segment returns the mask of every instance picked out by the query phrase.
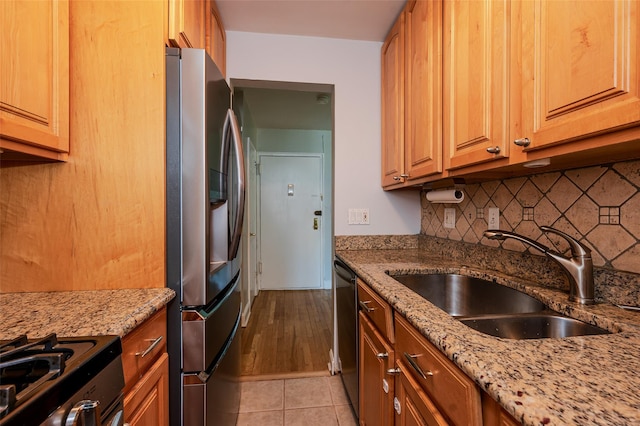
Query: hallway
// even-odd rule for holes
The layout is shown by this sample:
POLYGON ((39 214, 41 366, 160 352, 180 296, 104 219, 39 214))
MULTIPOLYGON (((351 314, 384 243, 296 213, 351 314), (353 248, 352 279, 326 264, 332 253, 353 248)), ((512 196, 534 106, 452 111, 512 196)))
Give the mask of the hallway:
POLYGON ((331 290, 302 290, 268 291, 262 290, 254 300, 251 316, 246 328, 242 328, 242 380, 248 380, 329 375, 329 354, 332 344, 331 290))

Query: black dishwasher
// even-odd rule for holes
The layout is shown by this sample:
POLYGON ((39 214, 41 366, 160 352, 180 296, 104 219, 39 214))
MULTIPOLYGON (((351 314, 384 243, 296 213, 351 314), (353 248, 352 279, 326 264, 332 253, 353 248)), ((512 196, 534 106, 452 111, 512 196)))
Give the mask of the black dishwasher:
POLYGON ((338 337, 338 352, 340 363, 342 381, 356 416, 358 416, 358 340, 358 316, 357 297, 356 274, 343 262, 335 257, 334 264, 338 337))

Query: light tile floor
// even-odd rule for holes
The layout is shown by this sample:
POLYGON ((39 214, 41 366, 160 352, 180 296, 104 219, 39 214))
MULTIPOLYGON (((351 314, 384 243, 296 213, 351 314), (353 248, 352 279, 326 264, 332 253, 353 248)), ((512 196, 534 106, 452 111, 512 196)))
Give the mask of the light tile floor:
POLYGON ((240 410, 237 426, 356 426, 357 422, 353 413, 347 396, 339 376, 325 376, 317 377, 253 381, 242 382, 240 410))

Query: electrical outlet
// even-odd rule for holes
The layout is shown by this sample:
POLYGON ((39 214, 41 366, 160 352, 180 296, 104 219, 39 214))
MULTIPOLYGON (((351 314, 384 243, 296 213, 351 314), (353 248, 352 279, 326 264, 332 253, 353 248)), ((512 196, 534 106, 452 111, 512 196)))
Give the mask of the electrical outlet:
POLYGON ((444 227, 447 228, 455 228, 455 209, 453 208, 445 208, 444 211, 444 227))
POLYGON ((500 229, 499 210, 500 209, 496 207, 494 208, 489 208, 488 221, 488 229, 495 230, 496 230, 500 229))
POLYGON ((370 224, 369 219, 369 209, 365 209, 367 208, 363 209, 362 210, 362 224, 366 224, 366 225, 370 224))

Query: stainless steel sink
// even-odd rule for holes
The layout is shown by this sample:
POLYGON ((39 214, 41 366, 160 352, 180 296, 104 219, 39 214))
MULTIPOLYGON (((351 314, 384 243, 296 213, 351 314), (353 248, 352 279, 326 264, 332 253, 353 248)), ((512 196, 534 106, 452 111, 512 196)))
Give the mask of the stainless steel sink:
POLYGON ((546 307, 542 302, 524 293, 497 283, 477 278, 453 274, 410 274, 406 275, 392 275, 393 278, 454 317, 462 317, 492 314, 513 314, 545 311, 546 307))
POLYGON ((504 316, 485 318, 477 318, 461 319, 462 323, 480 332, 494 336, 511 339, 563 338, 576 336, 591 335, 610 334, 608 331, 575 319, 553 314, 539 315, 508 316, 504 316))
POLYGON ((390 275, 391 277, 468 326, 480 332, 501 338, 520 339, 559 338, 586 335, 609 334, 609 331, 600 328, 575 319, 564 316, 550 309, 542 302, 522 292, 491 281, 454 274, 418 274, 390 275))

